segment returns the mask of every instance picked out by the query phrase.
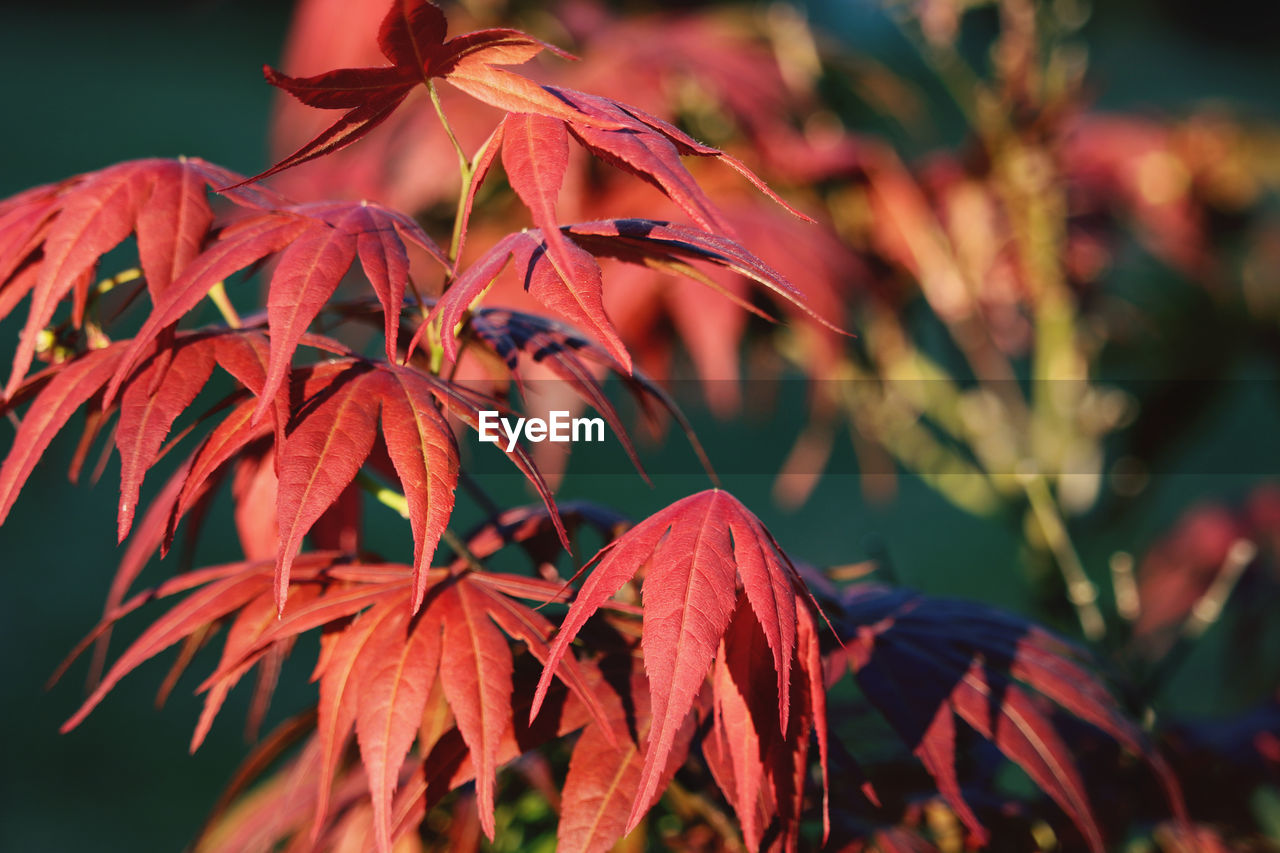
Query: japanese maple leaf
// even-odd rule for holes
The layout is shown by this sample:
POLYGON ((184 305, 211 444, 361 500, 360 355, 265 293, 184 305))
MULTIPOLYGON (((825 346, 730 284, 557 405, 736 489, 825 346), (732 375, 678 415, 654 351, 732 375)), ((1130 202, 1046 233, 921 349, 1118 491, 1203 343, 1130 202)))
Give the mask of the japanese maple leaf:
MULTIPOLYGON (((279 528, 276 583, 277 602, 282 606, 286 599, 292 562, 305 536, 346 491, 374 447, 380 418, 382 438, 406 499, 406 510, 413 530, 415 577, 412 605, 416 613, 426 592, 426 571, 451 514, 459 474, 458 447, 440 406, 478 429, 478 411, 475 401, 448 383, 407 366, 351 360, 326 363, 302 372, 301 405, 295 410, 278 453, 279 486, 276 500, 279 528)), ((568 538, 547 486, 522 447, 506 453, 540 492, 561 542, 568 548, 568 538)))
MULTIPOLYGON (((236 613, 257 599, 270 603, 273 589, 271 559, 240 562, 194 570, 175 577, 154 588, 137 593, 109 613, 73 651, 59 671, 65 671, 66 666, 116 623, 146 603, 186 592, 190 594, 155 621, 125 650, 77 711, 62 726, 63 733, 77 727, 122 679, 141 664, 168 648, 236 613)), ((332 553, 305 554, 297 560, 297 573, 300 579, 316 580, 338 563, 339 556, 332 553)), ((305 598, 315 592, 297 585, 295 594, 305 598)))
MULTIPOLYGON (((560 595, 560 584, 517 576, 436 570, 417 580, 411 567, 389 564, 343 563, 332 553, 304 554, 296 560, 300 583, 289 587, 291 606, 283 618, 276 618, 271 560, 249 561, 187 572, 114 608, 72 654, 72 660, 110 627, 148 601, 190 592, 128 647, 63 730, 77 726, 124 676, 163 650, 196 637, 197 643, 219 620, 231 621, 218 667, 197 689, 207 697, 191 748, 200 746, 230 689, 255 667, 269 666, 279 650, 287 650, 298 636, 323 626, 333 628, 315 672, 320 684, 316 739, 319 747, 311 790, 316 793, 315 825, 323 824, 333 776, 354 731, 368 779, 362 783, 372 797, 379 850, 391 849, 393 795, 411 746, 417 738, 437 675, 457 729, 464 759, 470 754, 471 778, 477 779, 481 824, 492 838, 494 778, 499 765, 513 758, 513 655, 507 636, 524 644, 539 662, 549 661, 551 622, 515 597, 549 601, 560 595), (431 590, 422 613, 414 618, 410 599, 419 583, 431 590)), ((596 695, 598 687, 571 656, 555 663, 556 673, 582 708, 574 728, 592 719, 608 744, 616 742, 617 712, 607 713, 596 695)))
MULTIPOLYGON (((218 364, 248 390, 260 393, 265 379, 267 340, 259 333, 249 330, 226 330, 218 332, 190 332, 177 335, 169 348, 154 352, 125 383, 119 396, 120 418, 114 434, 121 461, 121 492, 118 514, 118 534, 122 542, 131 527, 145 474, 158 460, 162 445, 176 419, 197 396, 218 364)), ((32 411, 22 422, 14 442, 0 470, 0 523, 53 438, 63 427, 75 410, 103 392, 111 377, 104 374, 117 371, 129 344, 124 340, 103 349, 93 350, 59 368, 35 398, 32 411)), ((193 472, 194 479, 185 492, 184 511, 189 508, 210 472, 202 465, 193 472)))
MULTIPOLYGON (((548 91, 575 107, 581 115, 612 123, 613 127, 600 127, 580 119, 516 113, 509 114, 481 149, 467 203, 468 210, 475 191, 487 174, 499 150, 509 182, 529 210, 545 244, 545 263, 528 277, 525 285, 539 300, 597 336, 620 362, 630 368, 630 358, 605 314, 599 295, 600 270, 593 260, 559 226, 555 204, 568 169, 570 135, 595 156, 641 178, 661 190, 706 232, 731 236, 733 229, 680 161, 681 155, 711 156, 725 161, 790 212, 808 221, 813 221, 787 204, 741 162, 719 150, 699 143, 673 126, 642 111, 599 96, 548 87, 548 91)), ((523 251, 517 243, 511 247, 519 264, 523 251)))
MULTIPOLYGON (((750 319, 738 303, 754 304, 751 283, 729 270, 698 264, 698 271, 712 281, 715 288, 700 286, 674 265, 674 258, 664 263, 653 257, 647 265, 631 264, 608 270, 610 284, 605 293, 605 307, 636 362, 657 378, 663 378, 674 352, 674 344, 682 343, 704 385, 704 397, 715 413, 728 416, 741 402, 738 384, 740 347, 750 319)), ((740 242, 790 280, 803 286, 807 304, 822 317, 843 318, 850 300, 858 297, 855 286, 867 276, 861 271, 859 258, 839 241, 828 225, 814 225, 792 218, 724 173, 702 169, 699 179, 714 178, 715 184, 703 184, 721 204, 740 242)), ((804 348, 803 369, 816 378, 829 377, 844 346, 840 336, 816 323, 785 300, 775 300, 782 311, 791 315, 790 332, 804 348)), ((616 180, 603 192, 593 191, 590 197, 601 201, 587 208, 588 212, 609 205, 622 210, 644 204, 655 221, 680 216, 676 205, 670 201, 658 209, 640 197, 649 191, 636 181, 616 180)))
POLYGON ((475 179, 482 180, 500 140, 503 164, 511 186, 531 212, 534 223, 547 237, 551 261, 564 274, 575 266, 564 235, 556 233, 555 203, 568 168, 570 134, 593 155, 647 181, 665 194, 704 230, 731 236, 733 229, 681 162, 681 155, 712 156, 726 162, 789 211, 807 221, 813 222, 773 193, 766 184, 737 159, 713 147, 702 145, 669 123, 611 99, 565 89, 547 89, 583 114, 616 125, 605 129, 576 119, 563 120, 543 115, 509 114, 486 146, 475 179))
MULTIPOLYGON (((631 358, 604 309, 602 272, 594 256, 607 257, 638 265, 663 265, 674 271, 681 271, 715 289, 716 285, 685 262, 691 260, 710 264, 752 279, 827 328, 846 334, 810 309, 802 292, 783 276, 731 238, 672 223, 639 219, 619 219, 565 225, 556 230, 572 238, 561 247, 573 260, 572 272, 566 276, 553 260, 549 241, 538 228, 505 236, 455 280, 433 310, 447 331, 458 328, 465 316, 504 270, 509 258, 520 281, 535 298, 576 325, 590 332, 630 372, 631 358)), ((728 291, 718 290, 741 308, 771 320, 770 316, 728 291)), ((455 335, 445 334, 443 344, 446 357, 456 361, 458 349, 455 335)))
POLYGON ((438 77, 478 100, 508 112, 533 114, 578 121, 587 125, 614 126, 612 122, 581 114, 576 108, 532 80, 499 67, 527 62, 545 49, 567 58, 573 58, 555 47, 514 29, 485 29, 447 39, 445 14, 435 5, 424 0, 395 0, 379 28, 378 45, 389 66, 339 69, 308 77, 293 78, 267 66, 263 68, 267 80, 307 105, 318 108, 347 110, 337 122, 292 154, 252 180, 257 180, 350 145, 385 120, 419 84, 428 84, 438 77))
MULTIPOLYGON (((560 592, 557 584, 513 576, 468 573, 452 576, 433 569, 423 612, 415 619, 409 606, 410 578, 401 566, 364 566, 347 570, 354 581, 362 572, 369 580, 311 599, 260 635, 253 646, 240 649, 238 658, 228 657, 200 689, 213 688, 232 680, 281 640, 322 625, 345 625, 343 620, 359 612, 359 618, 344 628, 318 668, 320 683, 319 730, 324 761, 316 826, 322 823, 329 785, 353 728, 369 778, 379 850, 389 849, 392 829, 391 806, 400 771, 421 726, 436 676, 470 758, 477 785, 480 821, 489 837, 493 837, 493 788, 498 765, 506 759, 504 741, 512 722, 512 651, 503 634, 524 643, 540 662, 548 659, 551 622, 511 597, 511 593, 546 601, 560 592)), ((606 714, 574 659, 563 659, 556 672, 600 726, 608 724, 606 714)))
MULTIPOLYGON (((630 667, 627 671, 610 672, 610 684, 626 683, 629 687, 629 701, 623 702, 609 691, 603 691, 610 722, 617 730, 626 732, 634 728, 636 737, 611 737, 609 730, 596 721, 586 726, 575 744, 561 796, 557 849, 566 853, 601 853, 610 849, 624 834, 629 810, 638 790, 644 767, 643 743, 651 724, 648 693, 639 665, 626 655, 621 663, 630 667)), ((686 760, 696 729, 694 716, 690 715, 677 734, 650 806, 656 801, 686 760)))
POLYGON ((458 474, 458 450, 451 431, 436 406, 437 386, 417 371, 405 367, 339 363, 316 369, 311 391, 293 421, 279 453, 277 507, 280 524, 276 581, 276 601, 282 608, 287 594, 291 564, 305 534, 351 483, 373 447, 380 413, 383 437, 406 496, 415 545, 414 611, 420 606, 426 587, 426 570, 451 513, 458 474))
POLYGON ((716 158, 737 171, 757 188, 795 216, 810 223, 814 220, 789 204, 769 188, 767 184, 738 159, 718 149, 699 142, 673 125, 638 108, 605 97, 557 87, 548 87, 550 91, 578 109, 580 115, 593 117, 597 122, 589 123, 576 116, 564 119, 561 132, 570 134, 593 155, 649 182, 678 204, 699 226, 711 232, 732 234, 732 226, 724 219, 679 160, 682 155, 716 158), (599 126, 607 122, 615 126, 599 126))
POLYGON ((377 205, 360 203, 320 203, 301 205, 282 205, 260 210, 223 228, 215 241, 189 263, 183 273, 161 297, 133 341, 105 396, 107 404, 143 352, 166 330, 192 310, 217 282, 274 254, 279 260, 268 285, 267 318, 271 344, 270 361, 255 420, 260 419, 285 382, 294 352, 308 329, 357 258, 384 311, 386 332, 385 347, 388 359, 394 359, 401 310, 409 276, 408 245, 416 246, 447 267, 447 259, 431 239, 408 217, 377 205))
POLYGON ((140 262, 152 299, 160 297, 203 247, 214 217, 207 199, 207 189, 236 181, 240 176, 201 160, 184 158, 179 160, 151 159, 125 162, 71 179, 55 186, 37 188, 7 201, 0 214, 0 318, 25 294, 31 293, 30 307, 3 395, 12 395, 32 364, 40 332, 51 322, 61 301, 71 295, 73 322, 80 324, 88 297, 90 281, 99 260, 131 234, 136 235, 140 262))
MULTIPOLYGON (((797 667, 792 670, 790 690, 805 712, 790 715, 786 731, 771 724, 779 698, 772 674, 759 668, 759 660, 770 653, 765 635, 745 595, 740 595, 734 617, 720 644, 712 672, 713 709, 710 734, 703 742, 703 754, 719 786, 738 814, 748 849, 759 849, 766 834, 779 839, 782 850, 797 850, 805 781, 808 777, 810 732, 817 736, 824 788, 827 792, 828 743, 826 725, 826 693, 816 625, 807 608, 797 607, 797 667)), ((823 810, 824 841, 829 830, 828 798, 824 792, 823 810)))
POLYGON ((598 552, 587 565, 597 562, 561 626, 533 703, 532 714, 536 714, 556 663, 590 616, 644 567, 642 644, 652 703, 653 724, 648 739, 643 771, 626 830, 633 829, 646 812, 678 732, 695 699, 733 615, 741 586, 765 637, 775 670, 779 729, 786 732, 790 713, 790 676, 797 635, 796 594, 804 588, 793 567, 758 519, 733 497, 717 488, 687 497, 653 515, 598 552))
POLYGON ((1094 726, 1148 762, 1162 784, 1175 815, 1186 817, 1179 785, 1162 757, 1151 747, 1137 725, 1128 720, 1100 682, 1086 667, 1083 654, 1043 629, 978 604, 926 598, 913 593, 863 587, 852 587, 845 596, 843 627, 850 637, 829 663, 848 664, 861 689, 929 771, 947 803, 980 843, 989 837, 963 795, 956 766, 959 719, 1016 763, 1071 818, 1092 850, 1103 851, 1104 842, 1079 769, 1044 699, 1094 726))

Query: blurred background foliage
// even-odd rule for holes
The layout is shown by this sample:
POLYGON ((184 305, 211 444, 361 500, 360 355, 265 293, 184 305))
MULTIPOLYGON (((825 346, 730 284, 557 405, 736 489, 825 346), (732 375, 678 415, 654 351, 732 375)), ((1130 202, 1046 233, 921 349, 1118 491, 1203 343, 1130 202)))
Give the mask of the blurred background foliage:
MULTIPOLYGON (((825 206, 828 223, 857 254, 857 267, 841 268, 857 340, 816 371, 814 343, 784 331, 765 339, 793 363, 767 368, 790 380, 817 375, 816 385, 760 378, 756 327, 744 347, 743 418, 733 417, 716 383, 678 382, 679 395, 731 490, 756 511, 790 552, 814 565, 1012 609, 1073 636, 1089 635, 1138 691, 1131 704, 1179 722, 1229 718, 1274 700, 1280 667, 1275 565, 1280 547, 1280 477, 1280 274, 1280 149, 1276 7, 1239 0, 1218 3, 1052 0, 1039 13, 1062 32, 1037 42, 1046 80, 1008 69, 1027 59, 990 52, 993 37, 1010 23, 988 5, 954 18, 955 3, 841 0, 794 11, 780 5, 720 4, 712 11, 772 36, 784 64, 804 72, 809 44, 823 57, 812 83, 826 105, 796 119, 803 139, 855 140, 854 167, 806 177, 802 160, 781 182, 825 206), (1040 282, 1013 281, 978 233, 997 208, 1015 222, 1047 221, 1056 254, 1040 282), (921 198, 936 208, 949 258, 883 230, 887 211, 909 223, 921 198), (1071 218, 1053 217, 1066 192, 1038 169, 1047 143, 1077 171, 1071 218), (976 309, 949 311, 945 288, 950 267, 989 286, 976 309), (998 82, 980 92, 965 68, 998 82)), ((4 687, 0 843, 5 850, 177 850, 189 841, 244 751, 242 733, 223 721, 194 758, 185 749, 198 708, 187 676, 160 713, 150 702, 167 664, 154 660, 69 737, 56 728, 77 704, 79 671, 48 694, 42 684, 66 651, 97 619, 115 560, 112 472, 95 488, 70 488, 61 475, 75 447, 68 434, 0 532, 7 584, 0 605, 4 687)), ((0 35, 7 119, 0 147, 0 196, 125 158, 193 154, 249 174, 266 166, 273 97, 258 68, 281 60, 289 3, 204 2, 6 5, 0 35)), ((655 489, 590 451, 569 462, 559 495, 605 502, 637 518, 704 485, 680 439, 646 449, 655 489)), ((506 844, 544 837, 555 822, 530 792, 505 800, 506 844)), ((468 3, 476 17, 498 16, 568 44, 536 4, 468 3)), ((228 500, 217 505, 195 559, 204 564, 236 556, 228 500)), ((279 720, 307 704, 306 673, 288 667, 270 719, 279 720)), ((1275 834, 1280 816, 1274 779, 1245 806, 1246 818, 1275 834)), ((396 519, 370 512, 374 547, 397 556, 408 543, 396 519)), ((525 499, 516 478, 485 474, 486 484, 512 504, 525 499)), ((650 13, 662 4, 619 3, 623 15, 650 13)), ((703 111, 702 135, 717 133, 714 108, 703 111)), ((699 375, 680 355, 669 376, 699 375)), ((565 20, 587 20, 586 4, 571 3, 565 20)), ((0 326, 0 341, 16 338, 13 321, 0 326)), ((703 3, 674 3, 681 11, 703 14, 703 3)), ((1205 759, 1203 782, 1221 770, 1205 759)))

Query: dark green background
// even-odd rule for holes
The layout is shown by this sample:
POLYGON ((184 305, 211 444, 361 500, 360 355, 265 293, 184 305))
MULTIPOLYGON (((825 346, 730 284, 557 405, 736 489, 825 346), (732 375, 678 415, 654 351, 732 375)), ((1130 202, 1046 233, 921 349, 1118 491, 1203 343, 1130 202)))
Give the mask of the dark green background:
MULTIPOLYGON (((118 555, 114 542, 115 462, 99 486, 70 487, 63 475, 73 440, 60 438, 0 532, 0 660, 0 849, 7 851, 176 851, 189 839, 244 750, 240 729, 248 688, 237 691, 201 752, 190 758, 185 748, 199 708, 188 676, 160 713, 151 702, 168 661, 153 662, 129 677, 77 731, 61 737, 56 728, 77 706, 83 666, 50 693, 41 686, 60 658, 96 620, 118 555)), ((197 155, 247 173, 264 166, 265 132, 271 93, 260 77, 260 65, 276 59, 289 11, 284 3, 207 2, 172 4, 48 4, 35 8, 0 5, 0 77, 4 82, 0 150, 0 197, 41 182, 138 156, 197 155)), ((981 522, 961 514, 909 476, 902 479, 898 498, 890 506, 867 506, 855 477, 828 477, 803 509, 788 514, 773 507, 768 476, 729 477, 725 485, 759 513, 789 551, 814 563, 845 563, 887 554, 900 580, 933 593, 978 598, 1037 615, 1017 548, 1016 520, 981 522)), ((1211 27, 1187 4, 1105 4, 1086 30, 1102 104, 1112 108, 1177 108, 1201 98, 1225 99, 1254 113, 1277 115, 1280 56, 1256 36, 1277 30, 1242 2, 1217 4, 1211 27)), ((1238 496, 1259 473, 1156 478, 1139 511, 1118 520, 1094 519, 1078 531, 1085 562, 1093 571, 1118 547, 1140 552, 1195 499, 1238 496)), ((1222 400, 1199 423, 1183 449, 1190 459, 1212 457, 1229 441, 1237 471, 1249 471, 1250 452, 1272 446, 1280 428, 1274 390, 1222 400)), ((699 430, 717 460, 750 453, 769 471, 795 437, 802 408, 796 404, 771 420, 722 425, 698 413, 699 430)), ((660 477, 653 492, 632 475, 595 476, 575 470, 562 490, 565 497, 590 497, 640 516, 707 484, 703 477, 660 477)), ((1241 706, 1259 697, 1256 684, 1224 692, 1193 689, 1212 676, 1217 663, 1212 637, 1181 672, 1168 697, 1169 705, 1200 714, 1241 706)), ((895 32, 862 4, 833 4, 814 13, 819 24, 841 30, 856 47, 909 66, 913 60, 895 32)), ((291 668, 271 716, 276 719, 308 702, 304 665, 291 668)), ((218 540, 222 505, 209 526, 201 560, 231 558, 234 542, 218 540)), ((1244 351, 1240 362, 1270 390, 1275 378, 1273 366, 1244 351)), ((377 525, 400 536, 398 558, 407 556, 407 538, 389 519, 377 525)), ((499 486, 514 499, 521 494, 518 482, 502 477, 499 486)), ((15 324, 0 324, 0 341, 14 341, 15 324)), ((8 446, 13 431, 0 423, 0 450, 8 446)), ((687 453, 676 441, 664 454, 687 453)))

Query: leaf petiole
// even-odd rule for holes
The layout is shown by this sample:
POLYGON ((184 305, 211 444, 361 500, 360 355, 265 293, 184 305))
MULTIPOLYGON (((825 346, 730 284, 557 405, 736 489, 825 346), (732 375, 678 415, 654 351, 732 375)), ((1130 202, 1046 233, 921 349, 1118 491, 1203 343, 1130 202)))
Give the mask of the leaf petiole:
POLYGON ((224 282, 218 281, 210 288, 208 295, 210 299, 218 309, 227 325, 234 329, 241 328, 242 323, 240 317, 231 303, 225 289, 224 282))
POLYGON ((407 499, 403 494, 383 485, 366 472, 362 470, 356 473, 356 481, 360 488, 372 496, 380 503, 396 512, 403 518, 408 519, 409 515, 407 499))
POLYGON ((472 170, 472 165, 460 144, 445 113, 433 80, 427 80, 427 87, 431 100, 437 114, 459 159, 460 168, 465 179, 472 170))
POLYGON ((1097 603, 1098 594, 1096 585, 1090 580, 1071 541, 1064 522, 1044 477, 1035 471, 1019 472, 1018 478, 1036 519, 1059 568, 1066 586, 1068 599, 1075 609, 1084 637, 1093 642, 1101 641, 1106 635, 1106 623, 1097 603))
MULTIPOLYGON (((403 518, 408 519, 409 513, 407 500, 404 494, 382 484, 362 469, 356 475, 356 482, 364 491, 372 496, 380 503, 396 512, 403 518)), ((460 538, 453 531, 446 528, 442 533, 441 538, 473 571, 481 572, 485 571, 484 566, 460 538)))

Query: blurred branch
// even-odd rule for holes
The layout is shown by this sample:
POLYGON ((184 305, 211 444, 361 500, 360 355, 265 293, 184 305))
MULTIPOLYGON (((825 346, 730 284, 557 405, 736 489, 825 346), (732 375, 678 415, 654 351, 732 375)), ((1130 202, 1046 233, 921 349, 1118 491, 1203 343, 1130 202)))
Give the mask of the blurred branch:
POLYGON ((1257 556, 1257 546, 1253 541, 1241 538, 1232 543, 1215 578, 1208 588, 1192 606, 1187 617, 1180 627, 1176 642, 1154 669, 1143 685, 1144 696, 1151 697, 1156 695, 1186 660, 1197 640, 1220 619, 1225 605, 1231 596, 1244 572, 1257 556))
POLYGON ((1096 585, 1088 578, 1068 533, 1065 524, 1043 476, 1035 472, 1021 471, 1018 477, 1048 546, 1054 556, 1066 586, 1067 597, 1076 610, 1083 634, 1090 642, 1099 642, 1106 636, 1106 623, 1097 604, 1098 593, 1096 585))

